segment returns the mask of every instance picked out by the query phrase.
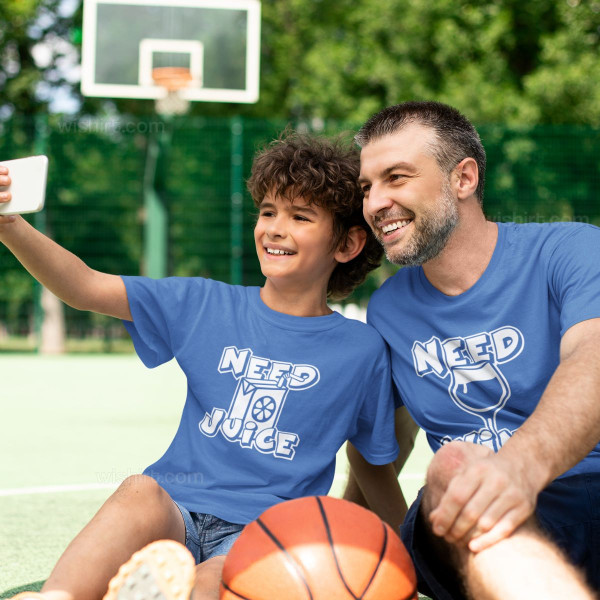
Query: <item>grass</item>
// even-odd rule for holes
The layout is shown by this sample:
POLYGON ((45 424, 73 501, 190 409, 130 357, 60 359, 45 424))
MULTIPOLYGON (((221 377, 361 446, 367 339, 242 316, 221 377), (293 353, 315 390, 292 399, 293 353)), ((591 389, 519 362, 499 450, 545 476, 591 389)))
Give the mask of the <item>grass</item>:
MULTIPOLYGON (((128 475, 138 473, 163 454, 176 431, 185 399, 186 387, 185 378, 174 361, 155 370, 147 370, 134 355, 71 355, 52 357, 28 354, 2 356, 2 382, 0 400, 3 415, 0 442, 2 461, 0 500, 0 598, 9 598, 22 589, 38 590, 67 544, 93 515, 119 482, 128 475), (34 489, 44 486, 63 486, 67 484, 90 485, 100 488, 75 491, 57 491, 34 489)), ((421 484, 420 477, 431 455, 422 436, 405 470, 409 478, 402 484, 408 498, 413 498, 421 484)), ((343 450, 339 456, 336 480, 330 494, 338 496, 342 493, 346 468, 343 450)))
MULTIPOLYGON (((70 354, 75 353, 88 354, 92 353, 97 354, 134 354, 133 344, 129 338, 107 338, 97 337, 73 338, 66 338, 65 343, 65 352, 70 354)), ((28 336, 4 336, 0 338, 0 353, 37 353, 38 349, 38 342, 35 335, 28 336)))

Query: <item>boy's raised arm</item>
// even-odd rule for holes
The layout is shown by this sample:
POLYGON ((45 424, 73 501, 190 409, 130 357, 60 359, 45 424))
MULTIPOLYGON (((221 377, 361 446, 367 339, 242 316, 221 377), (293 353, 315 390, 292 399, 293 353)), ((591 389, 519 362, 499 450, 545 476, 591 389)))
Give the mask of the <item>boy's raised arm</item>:
MULTIPOLYGON (((63 301, 76 309, 96 312, 128 320, 132 319, 124 283, 120 277, 96 271, 87 266, 82 260, 38 231, 19 216, 0 217, 0 240, 15 256, 33 277, 63 301)), ((0 166, 0 186, 7 186, 9 182, 6 169, 0 166)), ((7 202, 11 196, 5 193, 0 198, 0 202, 7 202)))

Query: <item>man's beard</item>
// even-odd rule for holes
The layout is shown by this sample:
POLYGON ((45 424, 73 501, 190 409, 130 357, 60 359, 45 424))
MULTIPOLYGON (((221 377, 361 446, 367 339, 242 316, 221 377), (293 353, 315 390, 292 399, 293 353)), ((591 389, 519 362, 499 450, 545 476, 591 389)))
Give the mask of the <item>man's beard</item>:
MULTIPOLYGON (((379 240, 383 245, 387 259, 392 263, 402 266, 418 266, 436 257, 445 247, 451 234, 457 225, 459 220, 458 212, 455 200, 448 185, 444 184, 439 204, 426 213, 422 214, 418 222, 413 220, 414 231, 408 243, 402 248, 396 248, 394 243, 387 248, 379 235, 379 240)), ((390 219, 390 214, 385 216, 390 219)))

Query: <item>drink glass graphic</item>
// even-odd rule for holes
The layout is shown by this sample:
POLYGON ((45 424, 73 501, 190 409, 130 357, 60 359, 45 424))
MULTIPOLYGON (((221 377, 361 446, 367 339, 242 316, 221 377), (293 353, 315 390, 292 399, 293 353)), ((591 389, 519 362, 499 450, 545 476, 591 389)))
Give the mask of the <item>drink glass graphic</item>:
POLYGON ((504 407, 510 395, 510 388, 504 376, 496 366, 491 363, 478 364, 452 368, 449 392, 454 402, 464 411, 482 419, 484 426, 478 433, 479 441, 497 451, 509 433, 505 431, 499 431, 496 422, 497 413, 504 407))

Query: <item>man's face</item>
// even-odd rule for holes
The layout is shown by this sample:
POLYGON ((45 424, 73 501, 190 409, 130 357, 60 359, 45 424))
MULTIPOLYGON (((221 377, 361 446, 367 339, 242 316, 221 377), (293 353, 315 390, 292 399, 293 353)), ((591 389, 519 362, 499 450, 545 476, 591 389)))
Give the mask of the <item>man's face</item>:
POLYGON ((434 258, 442 251, 459 220, 457 204, 451 189, 448 176, 442 172, 430 149, 436 142, 436 136, 432 129, 418 124, 410 124, 399 131, 371 142, 362 149, 360 183, 364 193, 364 216, 382 245, 390 262, 405 266, 420 265, 434 258))

